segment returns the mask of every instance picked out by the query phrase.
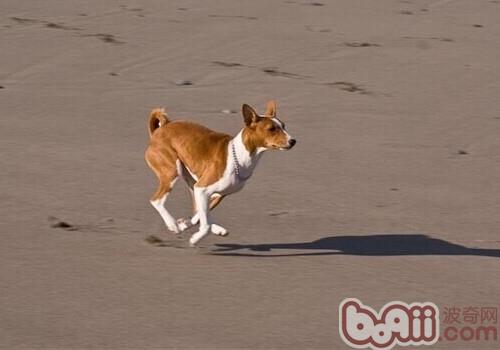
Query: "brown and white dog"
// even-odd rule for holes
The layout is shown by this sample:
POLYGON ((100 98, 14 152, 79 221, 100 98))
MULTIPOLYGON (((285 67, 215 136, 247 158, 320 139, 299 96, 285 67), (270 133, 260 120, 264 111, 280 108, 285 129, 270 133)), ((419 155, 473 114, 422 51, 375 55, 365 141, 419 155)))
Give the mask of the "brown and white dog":
POLYGON ((159 178, 159 186, 150 201, 161 216, 169 230, 178 233, 200 222, 199 229, 190 239, 190 245, 194 246, 211 231, 214 235, 226 236, 228 232, 226 229, 212 222, 209 211, 216 207, 224 197, 241 189, 252 174, 260 158, 265 150, 272 149, 287 150, 292 148, 296 142, 285 130, 285 124, 276 117, 276 101, 268 101, 265 115, 259 115, 253 108, 246 104, 241 107, 245 126, 235 137, 211 130, 198 124, 186 121, 170 121, 162 108, 154 109, 150 115, 149 124, 150 144, 145 153, 146 162, 159 178), (189 188, 193 198, 194 214, 192 218, 175 220, 165 207, 165 201, 179 176, 183 177, 189 188))

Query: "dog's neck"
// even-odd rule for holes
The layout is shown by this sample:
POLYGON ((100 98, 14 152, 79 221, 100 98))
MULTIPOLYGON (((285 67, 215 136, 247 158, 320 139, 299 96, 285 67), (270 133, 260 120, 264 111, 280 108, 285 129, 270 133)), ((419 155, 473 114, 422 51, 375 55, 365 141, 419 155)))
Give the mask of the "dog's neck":
POLYGON ((237 167, 239 172, 238 177, 243 180, 244 180, 251 176, 259 160, 266 149, 267 148, 261 147, 257 148, 253 153, 250 152, 244 142, 243 137, 243 129, 231 140, 231 147, 230 151, 233 162, 237 162, 235 167, 237 167))

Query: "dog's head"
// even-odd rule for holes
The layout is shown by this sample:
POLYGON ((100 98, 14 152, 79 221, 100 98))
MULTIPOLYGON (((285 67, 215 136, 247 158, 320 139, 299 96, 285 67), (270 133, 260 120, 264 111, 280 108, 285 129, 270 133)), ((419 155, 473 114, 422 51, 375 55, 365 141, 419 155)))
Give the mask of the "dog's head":
POLYGON ((296 140, 290 136, 285 129, 285 125, 276 115, 276 102, 272 100, 268 102, 265 114, 261 116, 250 106, 245 103, 242 107, 242 112, 245 124, 245 127, 243 131, 243 137, 244 143, 248 150, 252 153, 260 149, 270 149, 289 150, 296 144, 296 140))

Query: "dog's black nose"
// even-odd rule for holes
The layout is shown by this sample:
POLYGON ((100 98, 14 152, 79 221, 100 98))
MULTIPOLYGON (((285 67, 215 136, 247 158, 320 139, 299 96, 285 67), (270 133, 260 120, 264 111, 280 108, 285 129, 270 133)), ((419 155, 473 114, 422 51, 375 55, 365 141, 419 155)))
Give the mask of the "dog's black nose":
POLYGON ((296 143, 296 139, 293 139, 289 140, 289 142, 290 148, 294 146, 296 143))

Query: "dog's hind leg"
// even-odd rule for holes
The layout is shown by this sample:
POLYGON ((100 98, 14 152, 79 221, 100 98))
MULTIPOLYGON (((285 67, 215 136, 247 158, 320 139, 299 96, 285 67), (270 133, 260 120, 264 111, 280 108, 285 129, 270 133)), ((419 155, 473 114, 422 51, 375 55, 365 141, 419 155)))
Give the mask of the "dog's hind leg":
POLYGON ((158 211, 168 229, 178 234, 179 229, 175 219, 167 210, 165 207, 165 202, 169 194, 178 178, 178 172, 175 163, 168 162, 166 158, 155 158, 146 156, 146 160, 159 179, 159 185, 157 190, 150 200, 151 205, 158 211))
POLYGON ((167 210, 165 207, 165 202, 167 197, 174 185, 177 179, 177 177, 168 180, 166 179, 161 179, 160 182, 159 187, 157 191, 150 201, 152 205, 159 213, 168 229, 173 232, 178 233, 179 229, 175 219, 167 210))

